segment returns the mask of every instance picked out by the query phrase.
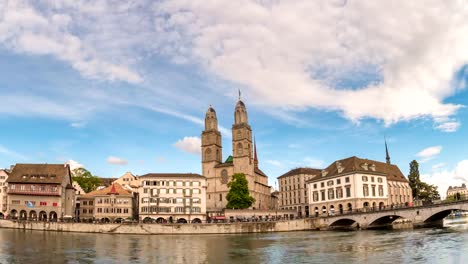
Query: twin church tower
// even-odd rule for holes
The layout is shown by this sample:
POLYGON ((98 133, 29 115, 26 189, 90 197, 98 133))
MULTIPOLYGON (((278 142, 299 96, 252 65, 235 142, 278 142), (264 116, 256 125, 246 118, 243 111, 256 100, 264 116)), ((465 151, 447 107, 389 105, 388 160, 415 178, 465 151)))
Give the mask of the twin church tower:
POLYGON ((268 177, 259 169, 255 142, 252 142, 252 130, 248 122, 248 117, 246 108, 239 95, 239 99, 236 105, 234 115, 234 123, 232 127, 232 154, 223 163, 222 152, 222 137, 218 127, 218 122, 215 110, 210 106, 206 112, 205 121, 205 129, 202 133, 201 145, 202 153, 202 173, 207 179, 207 202, 206 200, 207 211, 219 211, 225 208, 227 204, 226 196, 229 190, 227 183, 231 180, 231 176, 236 173, 244 173, 247 179, 250 195, 255 198, 255 202, 251 207, 257 209, 269 209, 271 200, 271 188, 268 184, 268 177))

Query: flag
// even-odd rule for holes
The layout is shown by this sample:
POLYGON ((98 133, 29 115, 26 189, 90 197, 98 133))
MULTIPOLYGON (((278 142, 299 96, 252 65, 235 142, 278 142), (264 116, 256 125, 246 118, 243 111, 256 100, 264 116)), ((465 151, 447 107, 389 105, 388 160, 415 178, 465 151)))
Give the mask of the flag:
POLYGON ((30 208, 34 208, 34 205, 32 201, 28 201, 27 203, 27 207, 30 208))

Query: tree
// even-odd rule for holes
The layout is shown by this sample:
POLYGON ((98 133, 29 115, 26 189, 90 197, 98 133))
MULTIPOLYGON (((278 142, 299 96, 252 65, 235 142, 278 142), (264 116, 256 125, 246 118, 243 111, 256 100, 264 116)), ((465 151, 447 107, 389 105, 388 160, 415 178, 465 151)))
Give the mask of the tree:
POLYGON ((410 164, 410 171, 408 177, 410 186, 412 190, 413 199, 418 200, 428 201, 435 200, 440 200, 440 195, 437 189, 438 187, 434 185, 431 185, 420 180, 419 167, 418 161, 414 160, 410 164))
POLYGON ((226 197, 228 203, 226 208, 233 209, 245 209, 250 207, 256 200, 249 194, 248 186, 248 182, 244 173, 237 173, 232 176, 232 180, 228 183, 229 191, 226 197))
POLYGON ((93 174, 84 168, 77 168, 72 171, 72 180, 77 182, 80 186, 86 193, 90 192, 94 190, 101 184, 101 180, 97 177, 92 175, 93 174))

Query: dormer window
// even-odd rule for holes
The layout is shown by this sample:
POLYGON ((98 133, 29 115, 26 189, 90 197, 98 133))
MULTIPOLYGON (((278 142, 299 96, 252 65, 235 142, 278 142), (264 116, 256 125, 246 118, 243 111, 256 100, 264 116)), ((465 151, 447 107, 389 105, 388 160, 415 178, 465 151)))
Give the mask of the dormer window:
POLYGON ((325 177, 328 173, 326 170, 322 170, 322 177, 325 177))
POLYGON ((366 163, 362 164, 361 166, 364 170, 368 170, 368 164, 366 163))
POLYGON ((22 178, 25 179, 27 178, 27 175, 23 175, 22 178))
POLYGON ((344 168, 341 163, 342 162, 337 161, 336 164, 338 173, 341 173, 344 169, 344 168))
POLYGON ((371 164, 369 168, 371 169, 369 170, 375 171, 376 169, 376 168, 375 164, 371 164))

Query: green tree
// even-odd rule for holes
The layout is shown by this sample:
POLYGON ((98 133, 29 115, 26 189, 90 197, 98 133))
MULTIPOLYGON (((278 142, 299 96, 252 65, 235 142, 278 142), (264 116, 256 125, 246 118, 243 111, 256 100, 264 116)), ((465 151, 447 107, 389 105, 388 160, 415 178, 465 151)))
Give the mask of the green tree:
POLYGON ((231 209, 245 209, 250 207, 256 200, 249 194, 248 186, 248 182, 244 173, 237 173, 232 176, 232 180, 228 183, 229 191, 226 197, 228 203, 226 208, 231 209))
POLYGON ((426 183, 421 181, 420 176, 419 169, 419 165, 417 161, 413 160, 410 164, 410 171, 408 176, 409 184, 412 190, 413 199, 418 200, 430 201, 431 200, 440 200, 440 195, 437 189, 437 186, 426 183))
POLYGON ((101 180, 97 177, 92 175, 93 174, 84 168, 77 168, 72 171, 72 180, 77 182, 86 193, 93 191, 101 184, 101 180))

